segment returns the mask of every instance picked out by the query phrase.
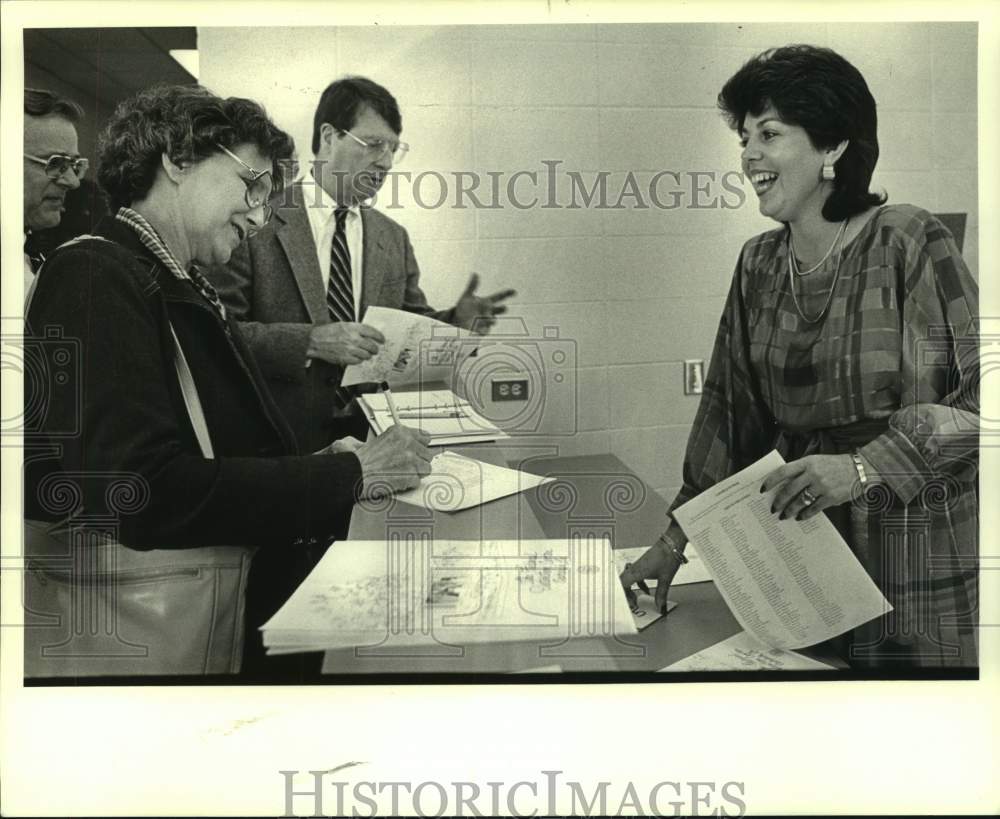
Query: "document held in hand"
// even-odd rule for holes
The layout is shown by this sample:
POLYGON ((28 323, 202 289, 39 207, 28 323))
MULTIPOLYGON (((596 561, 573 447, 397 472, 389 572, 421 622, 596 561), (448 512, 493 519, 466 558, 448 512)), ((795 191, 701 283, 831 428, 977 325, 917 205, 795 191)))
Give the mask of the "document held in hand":
POLYGON ((837 636, 893 609, 824 514, 803 521, 781 520, 770 511, 775 491, 760 493, 762 479, 785 462, 774 450, 768 455, 672 512, 700 556, 733 614, 746 631, 768 646, 792 650, 812 645, 837 636))
POLYGON ((453 373, 460 355, 471 353, 477 345, 462 341, 474 338, 470 332, 423 315, 385 307, 371 306, 367 310, 361 322, 380 331, 385 339, 377 354, 364 362, 346 367, 340 384, 346 386, 368 382, 388 382, 391 388, 448 378, 453 373))

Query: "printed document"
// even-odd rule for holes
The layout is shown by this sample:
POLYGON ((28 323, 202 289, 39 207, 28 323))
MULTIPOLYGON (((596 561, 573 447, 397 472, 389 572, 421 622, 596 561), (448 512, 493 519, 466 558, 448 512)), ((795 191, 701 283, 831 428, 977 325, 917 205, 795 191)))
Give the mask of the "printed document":
POLYGON ((775 450, 754 464, 709 489, 674 511, 674 515, 707 567, 717 587, 738 622, 758 640, 771 647, 793 649, 813 645, 836 636, 890 611, 891 607, 832 524, 822 513, 805 521, 781 520, 770 511, 776 489, 765 494, 758 491, 765 477, 785 462, 775 450))
MULTIPOLYGON (((431 446, 486 442, 510 437, 476 411, 468 401, 460 398, 449 389, 434 390, 417 390, 393 392, 393 398, 401 425, 419 429, 431 437, 431 446)), ((384 392, 358 396, 358 403, 375 432, 380 435, 394 423, 384 392)))
POLYGON ((486 463, 447 450, 435 456, 431 462, 431 473, 420 480, 420 484, 413 489, 396 493, 396 498, 409 504, 439 511, 452 512, 470 508, 550 482, 554 479, 486 463))
MULTIPOLYGON (((664 616, 656 606, 654 597, 638 591, 636 598, 636 605, 631 610, 636 629, 641 631, 656 622, 664 616)), ((667 600, 667 612, 672 611, 677 605, 676 601, 667 600)))
POLYGON ((346 386, 362 383, 388 381, 390 388, 449 378, 454 371, 459 356, 472 354, 479 342, 471 343, 465 339, 477 339, 470 332, 426 316, 400 310, 372 305, 367 310, 361 322, 380 331, 386 340, 377 354, 364 362, 345 368, 341 385, 346 386))
POLYGON ((775 648, 762 644, 744 631, 659 670, 666 672, 694 671, 825 670, 837 670, 832 666, 797 653, 775 648))

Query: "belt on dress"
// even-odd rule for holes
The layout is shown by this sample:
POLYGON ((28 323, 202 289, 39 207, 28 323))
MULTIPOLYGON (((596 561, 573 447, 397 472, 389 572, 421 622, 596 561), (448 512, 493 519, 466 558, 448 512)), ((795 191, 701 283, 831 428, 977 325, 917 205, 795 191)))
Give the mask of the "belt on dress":
POLYGON ((813 454, 842 454, 853 450, 868 443, 889 428, 889 417, 865 419, 844 425, 808 430, 798 430, 779 426, 774 445, 787 462, 813 454))

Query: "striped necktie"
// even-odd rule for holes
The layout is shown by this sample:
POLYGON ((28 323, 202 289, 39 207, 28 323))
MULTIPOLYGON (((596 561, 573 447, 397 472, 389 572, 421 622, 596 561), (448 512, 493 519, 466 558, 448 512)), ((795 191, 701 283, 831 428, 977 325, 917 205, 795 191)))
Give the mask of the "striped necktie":
POLYGON ((329 313, 332 321, 352 322, 356 320, 353 289, 350 252, 347 244, 345 226, 348 209, 340 207, 335 210, 336 228, 331 243, 330 273, 326 298, 329 313))
MULTIPOLYGON (((330 273, 326 297, 327 305, 331 321, 338 322, 354 322, 356 318, 354 304, 350 251, 347 244, 345 228, 348 208, 339 207, 335 210, 336 228, 331 243, 330 273)), ((340 409, 345 408, 353 399, 355 394, 350 388, 338 386, 335 390, 335 396, 340 409)))

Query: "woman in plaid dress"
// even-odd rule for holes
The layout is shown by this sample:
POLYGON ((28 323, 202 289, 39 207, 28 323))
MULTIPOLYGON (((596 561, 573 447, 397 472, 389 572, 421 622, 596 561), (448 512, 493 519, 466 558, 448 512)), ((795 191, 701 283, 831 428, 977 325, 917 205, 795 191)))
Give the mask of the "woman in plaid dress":
MULTIPOLYGON (((761 491, 774 491, 774 515, 804 519, 825 512, 892 605, 893 611, 837 638, 835 647, 853 668, 976 667, 979 385, 978 348, 978 290, 949 231, 931 213, 911 205, 890 205, 867 189, 878 157, 876 105, 861 74, 837 53, 809 45, 770 50, 750 60, 724 85, 718 103, 742 142, 742 169, 757 193, 760 212, 782 224, 744 244, 720 323, 704 392, 686 451, 682 487, 672 509, 777 448, 788 463, 767 477, 761 491)), ((642 578, 658 578, 657 604, 665 603, 668 587, 682 560, 686 537, 674 520, 655 545, 621 576, 626 589, 642 578)))

